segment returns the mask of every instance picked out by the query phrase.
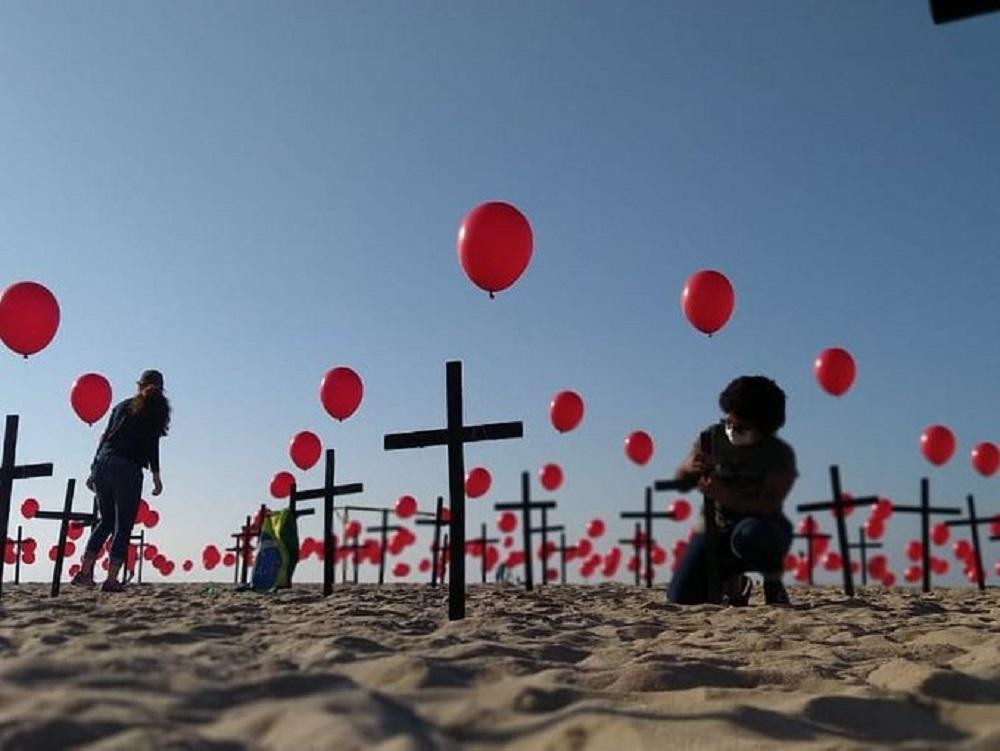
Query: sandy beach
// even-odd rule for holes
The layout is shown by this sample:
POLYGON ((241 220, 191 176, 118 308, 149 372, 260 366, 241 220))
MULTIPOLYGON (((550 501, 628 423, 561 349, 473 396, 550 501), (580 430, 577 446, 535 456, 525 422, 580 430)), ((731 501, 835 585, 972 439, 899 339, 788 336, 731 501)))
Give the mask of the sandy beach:
POLYGON ((766 608, 757 592, 749 609, 668 606, 661 589, 640 590, 624 585, 550 586, 530 594, 510 586, 471 587, 467 620, 451 623, 445 618, 445 592, 418 585, 341 586, 326 600, 315 585, 303 585, 274 597, 235 592, 229 585, 140 585, 118 597, 71 589, 51 601, 43 584, 4 588, 0 636, 0 748, 10 751, 33 749, 379 749, 695 749, 1000 748, 1000 591, 940 590, 926 596, 907 590, 864 590, 851 602, 831 588, 792 589, 792 609, 766 608))

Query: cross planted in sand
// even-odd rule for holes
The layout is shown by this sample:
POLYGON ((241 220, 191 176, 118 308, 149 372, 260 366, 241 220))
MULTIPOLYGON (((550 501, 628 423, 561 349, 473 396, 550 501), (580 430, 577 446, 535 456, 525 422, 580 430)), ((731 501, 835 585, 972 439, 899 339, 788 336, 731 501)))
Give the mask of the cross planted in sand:
POLYGON ((921 500, 919 505, 899 505, 893 504, 893 512, 915 513, 921 516, 922 564, 922 592, 930 592, 931 580, 930 551, 930 518, 931 514, 954 515, 960 514, 960 509, 956 507, 934 507, 930 505, 930 498, 929 481, 926 477, 921 479, 921 500))
POLYGON ((377 512, 381 514, 381 524, 373 527, 367 527, 365 531, 371 533, 380 533, 378 584, 384 584, 385 567, 388 542, 388 533, 400 531, 404 527, 397 525, 389 525, 388 518, 391 509, 359 506, 345 506, 344 511, 366 511, 377 512))
POLYGON ((575 554, 578 549, 577 545, 567 546, 565 532, 560 532, 560 545, 556 550, 560 556, 560 584, 566 584, 567 577, 566 572, 567 554, 575 554))
POLYGON ((88 525, 93 525, 97 519, 96 509, 92 513, 73 512, 72 508, 75 491, 76 479, 69 479, 67 483, 63 511, 38 511, 34 518, 46 520, 57 520, 61 521, 58 539, 51 591, 52 598, 58 596, 60 589, 60 582, 64 563, 69 521, 83 522, 88 525))
MULTIPOLYGON (((548 520, 547 515, 549 507, 544 505, 541 509, 542 522, 540 527, 532 529, 532 533, 539 533, 541 536, 541 545, 540 556, 542 563, 542 575, 540 584, 543 585, 547 584, 548 578, 548 569, 547 562, 550 552, 548 548, 548 534, 551 532, 558 532, 562 533, 564 530, 564 525, 558 525, 552 526, 548 525, 548 520)), ((555 509, 555 501, 551 507, 555 509)))
POLYGON ((810 514, 806 516, 806 531, 802 533, 795 533, 792 535, 793 539, 806 539, 807 550, 808 584, 814 585, 814 570, 815 562, 814 547, 813 540, 829 540, 833 538, 830 534, 824 533, 818 531, 818 526, 813 516, 810 514))
POLYGON ((443 496, 438 496, 436 503, 436 510, 434 514, 429 517, 420 518, 415 521, 415 524, 420 526, 433 525, 433 540, 431 548, 432 556, 431 579, 431 587, 437 587, 439 568, 439 555, 442 549, 440 543, 442 527, 449 524, 449 520, 444 517, 443 496))
POLYGON ((636 588, 641 586, 642 571, 640 549, 643 543, 642 523, 636 522, 633 536, 630 538, 619 539, 617 544, 626 545, 631 545, 633 549, 633 559, 635 563, 634 574, 636 588))
POLYGON ((145 540, 145 530, 141 530, 139 534, 130 536, 130 541, 137 550, 137 561, 134 570, 129 569, 127 563, 122 568, 122 583, 128 583, 134 576, 137 584, 142 584, 142 570, 145 551, 148 546, 145 540))
POLYGON ((850 543, 846 546, 850 549, 856 549, 860 551, 860 569, 863 586, 867 586, 868 582, 867 565, 867 551, 870 549, 880 549, 883 547, 881 543, 868 541, 864 528, 859 529, 859 542, 855 543, 850 543))
POLYGON ((252 548, 252 540, 255 535, 252 525, 252 518, 248 515, 245 519, 245 523, 238 532, 229 535, 236 540, 234 548, 230 550, 235 551, 237 557, 236 566, 236 573, 234 583, 238 583, 242 585, 246 585, 248 581, 249 559, 252 548))
MULTIPOLYGON (((645 547, 645 573, 646 587, 651 589, 653 581, 652 548, 654 541, 652 529, 654 519, 676 519, 676 514, 671 511, 654 512, 652 507, 653 499, 653 487, 646 486, 644 493, 644 510, 637 512, 620 512, 621 519, 644 519, 645 547)), ((664 484, 669 484, 669 480, 664 484)), ((637 568, 639 563, 637 559, 637 568)))
POLYGON ((532 500, 530 488, 530 474, 525 471, 521 476, 522 495, 520 501, 499 503, 494 504, 494 510, 519 510, 521 514, 522 543, 524 547, 525 585, 526 590, 530 591, 534 589, 533 568, 532 533, 535 531, 531 522, 531 511, 536 509, 544 511, 555 507, 557 503, 553 500, 532 500))
POLYGON ((487 534, 487 527, 486 523, 482 523, 480 537, 468 541, 470 546, 477 546, 481 555, 481 581, 484 585, 487 581, 487 552, 488 546, 499 542, 499 538, 489 538, 487 534))
POLYGON ((449 361, 446 365, 447 426, 443 429, 419 431, 384 435, 384 450, 422 448, 432 446, 448 446, 448 458, 451 550, 450 554, 449 595, 449 620, 457 620, 465 618, 465 492, 464 481, 465 471, 464 448, 466 443, 517 438, 523 437, 523 424, 519 421, 468 426, 464 424, 462 378, 462 361, 449 361))
POLYGON ((23 536, 23 529, 22 525, 18 525, 17 534, 16 538, 8 543, 13 549, 15 558, 14 562, 15 566, 14 583, 17 586, 20 582, 20 570, 22 553, 23 547, 27 545, 27 540, 23 536))
MULTIPOLYGON (((19 417, 15 415, 6 415, 2 459, 0 463, 0 540, 6 542, 8 537, 10 505, 14 481, 42 477, 50 477, 53 473, 53 465, 49 463, 22 465, 16 465, 16 451, 19 417)), ((0 556, 0 595, 2 595, 3 571, 6 556, 0 556)))
MULTIPOLYGON (((974 498, 970 493, 967 497, 969 516, 965 519, 945 521, 945 524, 950 527, 956 527, 967 526, 971 528, 975 565, 975 571, 977 578, 977 584, 980 591, 986 590, 978 528, 980 525, 993 523, 990 517, 982 518, 976 515, 974 498)), ((989 539, 997 539, 996 536, 989 539)))

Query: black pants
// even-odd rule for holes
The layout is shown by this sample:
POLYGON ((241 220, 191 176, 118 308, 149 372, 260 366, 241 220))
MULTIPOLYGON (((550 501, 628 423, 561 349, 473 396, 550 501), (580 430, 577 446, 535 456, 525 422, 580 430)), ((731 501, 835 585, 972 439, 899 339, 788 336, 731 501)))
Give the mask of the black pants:
POLYGON ((110 551, 111 562, 120 564, 125 561, 141 497, 143 477, 141 467, 131 460, 112 453, 101 453, 95 461, 94 474, 99 513, 99 521, 93 529, 86 547, 86 554, 96 557, 107 538, 113 535, 110 551))

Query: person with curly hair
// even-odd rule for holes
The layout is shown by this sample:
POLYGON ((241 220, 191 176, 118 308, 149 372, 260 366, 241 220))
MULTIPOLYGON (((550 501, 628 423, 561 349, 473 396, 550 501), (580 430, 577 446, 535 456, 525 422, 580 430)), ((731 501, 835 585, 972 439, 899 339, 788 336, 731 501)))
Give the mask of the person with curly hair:
MULTIPOLYGON (((772 379, 758 375, 740 377, 730 382, 718 397, 723 418, 704 431, 675 473, 675 479, 688 483, 714 501, 719 583, 724 602, 736 606, 746 606, 753 585, 746 572, 755 571, 763 574, 765 602, 769 604, 789 605, 789 598, 782 581, 784 559, 792 543, 793 526, 781 509, 798 475, 793 448, 775 434, 785 423, 786 394, 772 379)), ((702 520, 700 530, 693 536, 670 584, 667 598, 671 603, 694 604, 708 602, 710 587, 708 576, 708 548, 702 520)))

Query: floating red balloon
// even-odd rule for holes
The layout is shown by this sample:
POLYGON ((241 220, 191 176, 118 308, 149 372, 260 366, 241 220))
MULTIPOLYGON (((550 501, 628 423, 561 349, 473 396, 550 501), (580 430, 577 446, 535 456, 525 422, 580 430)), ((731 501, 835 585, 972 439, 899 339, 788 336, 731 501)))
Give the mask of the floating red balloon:
POLYGON ((361 534, 362 526, 358 520, 352 520, 345 526, 344 534, 346 538, 356 538, 361 534))
POLYGON ((490 473, 486 468, 480 467, 476 467, 468 472, 465 481, 465 490, 468 498, 478 498, 486 494, 489 490, 492 480, 490 473))
POLYGON ((90 426, 102 418, 110 406, 112 398, 112 392, 111 385, 105 377, 96 373, 87 373, 78 377, 71 387, 70 398, 71 405, 78 417, 90 426))
POLYGON ((955 435, 948 428, 942 425, 933 425, 926 428, 923 432, 920 440, 922 453, 929 462, 937 466, 945 464, 954 453, 956 445, 955 435))
POLYGON ((208 545, 203 549, 202 558, 203 567, 207 570, 213 570, 221 561, 221 555, 219 549, 214 545, 208 545))
POLYGON ((407 577, 410 573, 410 567, 407 563, 399 561, 395 564, 393 568, 393 575, 398 578, 403 578, 407 577))
POLYGON ((327 372, 322 379, 320 387, 320 400, 327 412, 336 419, 342 421, 350 417, 360 406, 363 396, 363 384, 359 375, 353 370, 347 367, 337 367, 327 372))
POLYGON ((841 569, 843 565, 843 561, 841 557, 837 552, 829 551, 823 556, 822 565, 828 571, 836 571, 841 569))
POLYGON ((904 573, 904 577, 907 582, 915 582, 921 580, 923 571, 920 565, 913 564, 913 565, 908 566, 904 573))
POLYGON ((303 471, 311 469, 320 460, 322 453, 322 444, 320 438, 314 433, 310 431, 302 431, 295 434, 289 444, 289 456, 294 464, 303 471))
POLYGON ((1000 449, 994 444, 990 442, 981 442, 972 449, 971 456, 971 461, 974 469, 982 475, 988 477, 994 474, 1000 466, 1000 449))
POLYGON ((911 540, 907 543, 906 550, 906 556, 912 561, 918 561, 922 560, 923 554, 923 544, 918 540, 911 540))
POLYGON ((563 481, 563 473, 560 467, 552 462, 544 466, 540 471, 540 481, 542 485, 546 490, 553 491, 557 490, 561 485, 563 481))
POLYGON ((885 555, 881 554, 876 554, 869 559, 868 564, 868 571, 871 576, 876 579, 883 579, 888 571, 888 561, 885 555))
POLYGON ((397 500, 395 504, 395 512, 398 518, 405 519, 412 517, 417 512, 418 508, 416 499, 409 495, 404 495, 397 500))
POLYGON ((932 541, 934 545, 941 546, 946 544, 950 537, 950 529, 944 522, 938 522, 933 525, 930 535, 932 541))
POLYGON ((583 418, 585 409, 582 397, 576 392, 569 390, 565 390, 556 394, 550 402, 550 419, 555 429, 560 432, 567 432, 572 430, 580 424, 583 418))
POLYGON ((40 509, 38 501, 33 498, 28 498, 21 504, 21 515, 26 519, 33 519, 40 509))
POLYGON ((510 534, 517 528, 518 522, 517 516, 512 511, 504 511, 499 515, 497 523, 498 529, 505 534, 510 534))
POLYGON ((652 458, 654 451, 654 446, 653 439, 644 431, 639 430, 631 433, 625 440, 625 452, 627 457, 638 465, 644 465, 652 458))
POLYGON ((60 310, 57 300, 47 288, 35 282, 26 281, 13 284, 6 288, 0 296, 0 338, 7 347, 26 358, 44 349, 52 340, 57 332, 60 320, 60 310))
POLYGON ((885 521, 893 514, 893 505, 891 500, 887 498, 880 498, 872 508, 871 513, 872 518, 877 518, 885 521))
POLYGON ((691 510, 691 504, 686 500, 682 498, 674 501, 668 509, 668 512, 673 514, 673 519, 676 521, 684 521, 690 516, 691 510))
POLYGON ((185 560, 182 565, 183 572, 190 572, 193 568, 193 561, 189 560, 185 560))
POLYGON ((274 475, 270 483, 270 492, 273 498, 279 499, 288 497, 290 493, 292 484, 294 484, 295 480, 294 476, 290 473, 286 471, 281 471, 274 475))
POLYGON ((959 539, 953 546, 953 552, 955 557, 960 560, 964 560, 974 556, 974 549, 970 541, 966 539, 959 539))
POLYGON ((146 514, 144 522, 145 526, 150 529, 154 528, 158 525, 160 518, 159 513, 152 509, 146 514))
POLYGON ((590 538, 600 538, 605 532, 606 526, 603 520, 599 519, 592 519, 587 526, 587 533, 590 538))
POLYGON ((698 330, 710 336, 725 325, 733 312, 735 301, 735 296, 733 288, 726 276, 715 270, 703 270, 695 273, 688 279, 681 296, 682 309, 689 322, 698 330))
POLYGON ((876 517, 871 517, 864 523, 864 530, 868 539, 873 540, 878 540, 885 534, 885 522, 882 518, 876 517))
MULTIPOLYGON (((891 587, 895 585, 896 581, 896 576, 892 571, 887 571, 882 578, 882 582, 883 586, 887 587, 891 587)), ((918 579, 919 577, 919 571, 918 573, 918 579)))
POLYGON ((853 358, 847 350, 840 348, 829 348, 823 350, 817 357, 814 363, 814 374, 820 386, 831 395, 840 396, 847 392, 853 383, 856 373, 856 366, 853 358))
POLYGON ((533 249, 533 237, 530 224, 523 214, 512 205, 502 202, 488 202, 478 206, 467 214, 459 230, 457 245, 458 258, 463 269, 472 282, 489 293, 491 298, 498 292, 510 287, 523 273, 531 260, 533 249))

